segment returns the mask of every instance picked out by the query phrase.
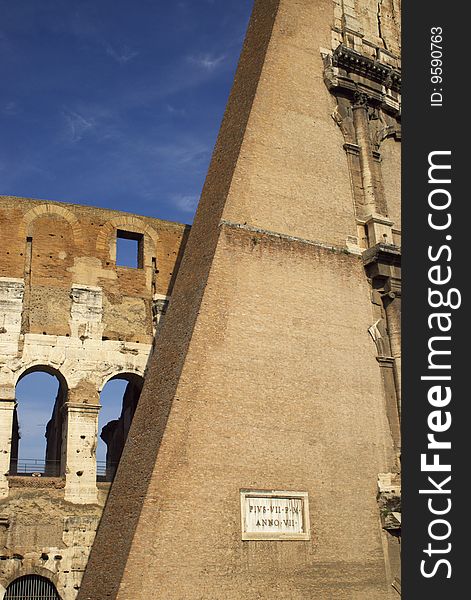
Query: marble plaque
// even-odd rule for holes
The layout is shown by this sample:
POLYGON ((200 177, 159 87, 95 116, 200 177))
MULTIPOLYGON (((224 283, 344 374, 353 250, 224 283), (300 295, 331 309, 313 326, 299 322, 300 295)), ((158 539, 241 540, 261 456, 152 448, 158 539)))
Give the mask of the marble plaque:
POLYGON ((242 540, 310 540, 308 499, 308 493, 302 492, 263 490, 241 490, 241 506, 242 540))

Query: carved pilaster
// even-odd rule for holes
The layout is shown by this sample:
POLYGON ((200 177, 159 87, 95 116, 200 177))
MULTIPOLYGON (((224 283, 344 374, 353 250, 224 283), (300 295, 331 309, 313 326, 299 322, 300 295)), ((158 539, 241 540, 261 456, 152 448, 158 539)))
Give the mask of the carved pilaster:
MULTIPOLYGON (((64 435, 65 439, 65 475, 66 479, 65 490, 65 499, 76 504, 93 504, 97 502, 96 468, 96 453, 98 422, 98 415, 100 408, 98 401, 98 393, 95 398, 91 398, 91 403, 66 401, 63 409, 66 414, 64 435)), ((72 396, 69 391, 69 398, 72 396)))
POLYGON ((377 244, 363 253, 363 260, 366 272, 372 282, 373 288, 379 292, 383 304, 383 308, 386 321, 386 327, 393 364, 396 402, 398 418, 401 414, 401 256, 400 249, 392 244, 377 244))
MULTIPOLYGON (((401 79, 400 72, 388 64, 381 62, 382 54, 378 52, 377 60, 341 43, 333 52, 323 54, 324 64, 324 80, 331 93, 337 97, 338 107, 332 116, 343 132, 350 171, 357 218, 364 221, 370 215, 377 214, 385 218, 388 214, 381 170, 380 144, 386 137, 400 135, 400 91, 401 79), (358 148, 358 155, 351 151, 354 146, 358 148)), ((387 239, 372 240, 370 245, 380 242, 392 243, 392 237, 387 239)))
MULTIPOLYGON (((14 395, 14 389, 12 389, 8 397, 0 398, 0 486, 0 499, 8 496, 9 490, 7 475, 10 469, 12 439, 13 421, 16 402, 14 395)), ((7 396, 4 392, 3 396, 7 396)))

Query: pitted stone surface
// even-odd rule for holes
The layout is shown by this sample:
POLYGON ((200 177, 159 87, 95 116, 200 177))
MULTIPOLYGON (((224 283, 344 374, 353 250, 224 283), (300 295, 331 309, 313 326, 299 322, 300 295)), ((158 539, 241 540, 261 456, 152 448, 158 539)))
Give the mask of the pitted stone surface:
POLYGON ((2 241, 0 264, 0 554, 0 593, 13 578, 29 573, 42 574, 52 579, 64 600, 75 600, 105 500, 109 484, 97 483, 96 454, 98 434, 99 393, 108 380, 121 375, 131 382, 119 425, 119 433, 109 440, 115 446, 121 444, 130 426, 134 408, 136 384, 144 376, 154 334, 169 298, 189 228, 184 225, 102 209, 52 202, 0 196, 0 237, 2 241), (14 434, 15 410, 15 386, 21 377, 35 370, 44 370, 57 376, 60 382, 60 391, 48 429, 48 446, 59 478, 12 476, 11 451, 17 452, 14 434), (140 235, 142 263, 137 269, 116 266, 117 228, 140 235), (158 316, 153 307, 159 305, 158 316))

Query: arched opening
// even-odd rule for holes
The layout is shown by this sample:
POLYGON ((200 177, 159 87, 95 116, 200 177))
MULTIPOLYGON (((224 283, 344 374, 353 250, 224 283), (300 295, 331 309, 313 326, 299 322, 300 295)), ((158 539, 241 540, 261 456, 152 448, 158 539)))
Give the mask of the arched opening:
POLYGON ((67 385, 62 375, 53 368, 42 366, 35 366, 25 371, 21 376, 16 387, 17 406, 14 413, 11 451, 10 474, 14 475, 59 476, 61 472, 63 425, 64 416, 62 408, 67 396, 67 385))
POLYGON ((60 597, 53 583, 46 578, 38 575, 27 575, 18 578, 11 582, 8 586, 3 600, 60 600, 60 597))
POLYGON ((136 374, 119 374, 109 380, 104 386, 100 396, 101 406, 98 427, 100 433, 97 448, 97 480, 102 481, 112 481, 118 465, 142 389, 143 378, 136 374))

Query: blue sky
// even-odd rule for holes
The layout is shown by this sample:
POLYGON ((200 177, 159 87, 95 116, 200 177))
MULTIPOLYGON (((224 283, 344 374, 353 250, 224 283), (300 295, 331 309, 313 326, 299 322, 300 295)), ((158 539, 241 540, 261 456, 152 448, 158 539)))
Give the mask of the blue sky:
POLYGON ((0 102, 0 124, 3 142, 0 147, 0 193, 93 205, 190 223, 199 197, 232 81, 252 6, 252 0, 24 0, 18 1, 0 0, 0 76, 2 91, 0 102))
MULTIPOLYGON (((251 0, 0 0, 0 80, 3 86, 0 101, 0 194, 38 198, 98 206, 188 223, 192 221, 231 86, 252 6, 251 0)), ((58 381, 45 373, 33 373, 19 382, 17 389, 21 433, 20 458, 43 458, 45 449, 44 427, 51 415, 58 381)), ((112 399, 123 395, 123 382, 108 383, 102 395, 100 430, 110 419, 119 417, 120 408, 112 399)), ((98 459, 104 461, 104 445, 99 442, 98 459)))
POLYGON ((16 387, 17 408, 20 431, 19 456, 21 463, 21 459, 44 459, 46 446, 45 432, 47 423, 52 415, 55 399, 59 386, 59 381, 54 377, 44 372, 36 372, 28 375, 19 381, 16 387))

